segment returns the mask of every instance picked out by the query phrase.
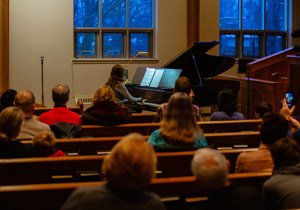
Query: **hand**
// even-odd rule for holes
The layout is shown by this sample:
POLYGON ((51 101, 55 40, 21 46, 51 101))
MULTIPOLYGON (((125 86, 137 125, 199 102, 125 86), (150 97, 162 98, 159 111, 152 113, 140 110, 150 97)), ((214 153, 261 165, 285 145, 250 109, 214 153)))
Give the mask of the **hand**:
POLYGON ((284 116, 289 122, 290 119, 288 118, 290 118, 295 109, 295 105, 291 108, 288 107, 287 104, 285 97, 283 100, 283 106, 281 110, 280 109, 280 114, 284 116))
POLYGON ((146 100, 147 102, 147 99, 143 99, 141 102, 143 105, 146 100))
POLYGON ((300 125, 299 121, 292 117, 289 117, 289 122, 291 127, 296 129, 296 130, 300 128, 300 125))

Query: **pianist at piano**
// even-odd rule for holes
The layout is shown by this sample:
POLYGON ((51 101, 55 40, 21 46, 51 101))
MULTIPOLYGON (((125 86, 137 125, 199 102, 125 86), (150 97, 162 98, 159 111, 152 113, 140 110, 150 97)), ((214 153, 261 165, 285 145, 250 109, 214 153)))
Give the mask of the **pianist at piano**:
MULTIPOLYGON (((180 77, 176 80, 173 91, 174 91, 174 93, 179 92, 186 93, 188 96, 189 94, 190 99, 193 100, 194 94, 192 90, 192 86, 188 77, 183 76, 181 77, 180 77)), ((153 122, 160 122, 163 116, 163 114, 167 107, 167 103, 162 103, 158 108, 154 117, 153 122)), ((201 120, 201 113, 200 108, 196 105, 193 104, 193 108, 195 116, 196 116, 196 120, 199 121, 201 120)))
POLYGON ((139 107, 149 110, 155 111, 160 104, 166 103, 173 93, 172 90, 174 87, 175 80, 179 77, 184 76, 190 79, 192 85, 192 89, 195 95, 193 102, 196 105, 200 107, 206 106, 210 106, 214 104, 218 104, 218 93, 224 88, 229 88, 237 95, 240 88, 240 84, 239 81, 220 79, 211 79, 211 77, 218 75, 235 65, 235 59, 226 57, 209 55, 205 53, 220 42, 212 41, 214 42, 196 42, 190 46, 167 63, 157 70, 163 71, 162 80, 158 85, 158 87, 153 87, 150 81, 150 86, 143 85, 143 77, 147 72, 147 68, 138 67, 132 81, 133 85, 127 86, 129 93, 135 97, 142 97, 148 101, 143 105, 139 107), (170 82, 173 78, 169 76, 170 75, 176 75, 177 77, 174 81, 172 88, 169 86, 170 82), (135 78, 137 82, 134 82, 135 78))
POLYGON ((128 91, 126 87, 123 83, 126 80, 125 75, 125 70, 123 66, 121 65, 115 64, 117 65, 114 65, 111 71, 110 76, 107 82, 106 81, 106 85, 109 85, 112 89, 115 95, 117 101, 120 105, 124 105, 125 102, 128 101, 132 103, 139 102, 143 102, 143 98, 141 97, 133 97, 128 91))

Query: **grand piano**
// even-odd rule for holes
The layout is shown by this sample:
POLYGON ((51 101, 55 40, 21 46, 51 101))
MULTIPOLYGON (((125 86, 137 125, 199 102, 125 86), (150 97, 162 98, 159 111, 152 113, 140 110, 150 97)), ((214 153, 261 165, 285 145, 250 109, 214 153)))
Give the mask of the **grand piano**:
MULTIPOLYGON (((214 41, 212 42, 196 42, 164 65, 161 68, 182 69, 180 76, 185 76, 189 78, 192 84, 195 96, 193 103, 200 107, 213 105, 218 103, 218 93, 224 88, 228 88, 234 91, 237 97, 240 86, 239 81, 234 81, 218 79, 210 79, 210 77, 218 75, 224 72, 235 65, 235 59, 226 57, 207 55, 206 52, 218 44, 219 42, 214 41)), ((173 94, 172 89, 168 90, 157 89, 142 88, 144 87, 127 86, 128 90, 133 96, 137 97, 141 96, 148 101, 144 105, 140 105, 141 110, 142 109, 152 110, 156 108, 162 103, 167 102, 171 95, 173 94)))

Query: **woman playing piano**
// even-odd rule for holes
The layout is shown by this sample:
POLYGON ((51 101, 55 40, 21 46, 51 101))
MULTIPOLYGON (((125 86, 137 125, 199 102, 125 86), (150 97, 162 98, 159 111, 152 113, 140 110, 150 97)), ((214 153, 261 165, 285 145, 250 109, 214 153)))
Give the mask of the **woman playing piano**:
POLYGON ((194 147, 207 146, 207 143, 202 131, 197 123, 194 112, 192 103, 189 97, 186 93, 178 92, 172 95, 168 102, 168 105, 162 119, 160 123, 160 128, 152 133, 147 142, 155 146, 165 146, 174 148, 179 147, 183 148, 194 147))
POLYGON ((125 70, 123 66, 121 65, 115 64, 117 65, 114 65, 111 71, 110 77, 106 83, 106 85, 109 85, 112 89, 115 95, 116 99, 116 100, 120 105, 124 106, 124 103, 127 101, 132 102, 130 103, 143 102, 143 98, 141 97, 133 97, 128 91, 126 87, 123 83, 126 80, 125 75, 125 70))

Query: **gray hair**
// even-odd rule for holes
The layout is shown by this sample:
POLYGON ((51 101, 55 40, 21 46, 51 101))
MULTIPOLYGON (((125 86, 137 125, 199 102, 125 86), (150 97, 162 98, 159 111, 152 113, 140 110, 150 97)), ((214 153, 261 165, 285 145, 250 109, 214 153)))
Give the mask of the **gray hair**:
POLYGON ((228 178, 228 171, 225 156, 218 151, 214 149, 208 148, 201 148, 196 151, 193 158, 191 165, 191 170, 194 175, 203 184, 205 188, 210 189, 214 189, 218 188, 223 187, 225 183, 228 178))

